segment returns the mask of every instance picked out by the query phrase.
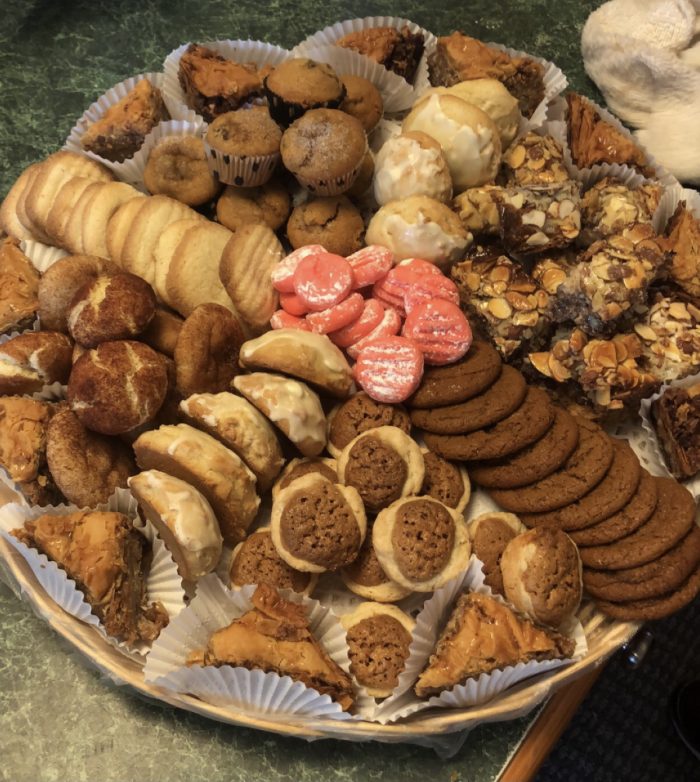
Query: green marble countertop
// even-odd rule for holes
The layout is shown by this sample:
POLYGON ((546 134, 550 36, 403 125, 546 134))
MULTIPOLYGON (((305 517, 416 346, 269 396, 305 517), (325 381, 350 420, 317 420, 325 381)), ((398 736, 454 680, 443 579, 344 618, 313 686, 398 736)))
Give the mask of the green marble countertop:
MULTIPOLYGON (((347 743, 338 741, 306 742, 218 724, 191 714, 142 700, 124 688, 114 687, 69 648, 4 585, 0 586, 0 781, 17 782, 44 780, 159 780, 275 782, 343 780, 463 782, 494 779, 522 737, 532 717, 474 729, 455 758, 442 762, 431 750, 413 746, 347 743)), ((251 37, 290 47, 314 31, 337 20, 368 15, 397 15, 410 19, 441 35, 456 29, 555 61, 565 71, 573 88, 596 97, 595 89, 583 72, 579 48, 580 30, 588 14, 601 3, 590 0, 444 0, 439 4, 418 0, 349 3, 336 0, 308 0, 302 6, 289 0, 263 2, 211 0, 109 0, 99 4, 83 0, 3 0, 0 37, 0 197, 4 195, 23 168, 60 147, 75 121, 89 104, 112 85, 135 73, 160 69, 164 57, 183 41, 251 37)))

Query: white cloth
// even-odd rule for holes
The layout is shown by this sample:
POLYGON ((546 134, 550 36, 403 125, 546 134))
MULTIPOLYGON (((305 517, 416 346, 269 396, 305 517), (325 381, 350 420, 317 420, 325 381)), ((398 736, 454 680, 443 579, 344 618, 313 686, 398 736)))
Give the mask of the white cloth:
POLYGON ((636 135, 657 161, 684 183, 700 184, 700 0, 610 0, 590 15, 582 32, 582 52, 586 71, 602 92, 611 110, 624 121, 638 129, 636 135))

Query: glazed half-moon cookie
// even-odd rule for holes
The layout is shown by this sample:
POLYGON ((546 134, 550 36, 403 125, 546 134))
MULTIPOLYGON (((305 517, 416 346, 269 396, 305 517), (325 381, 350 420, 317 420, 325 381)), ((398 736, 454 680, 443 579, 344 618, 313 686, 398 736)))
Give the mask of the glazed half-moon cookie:
POLYGON ((277 435, 268 420, 246 399, 228 392, 222 392, 217 394, 195 394, 182 401, 179 406, 189 423, 202 429, 236 453, 254 473, 261 491, 268 489, 285 463, 277 435))
POLYGON ((305 456, 316 456, 322 452, 326 444, 326 419, 319 397, 305 383, 278 375, 267 373, 257 372, 250 374, 237 376, 233 382, 234 387, 265 416, 276 425, 305 456))
POLYGON ((411 437, 397 427, 385 426, 369 430, 355 437, 342 451, 338 459, 338 475, 341 483, 356 488, 368 512, 377 512, 400 498, 419 493, 424 481, 424 462, 420 447, 411 437))
POLYGON ((424 592, 434 591, 466 568, 472 550, 467 529, 461 514, 430 497, 421 496, 402 498, 380 512, 375 520, 372 537, 375 550, 382 568, 392 580, 415 591, 424 592))
POLYGON ((138 465, 145 470, 155 469, 169 474, 188 482, 201 492, 210 504, 219 522, 224 541, 232 546, 244 538, 247 530, 256 514, 260 501, 255 490, 255 476, 235 453, 207 434, 186 424, 161 426, 158 430, 145 431, 133 444, 138 465))
POLYGON ((233 550, 229 574, 231 586, 235 588, 247 585, 264 583, 279 589, 287 588, 307 596, 311 594, 318 581, 318 574, 298 571, 291 567, 279 554, 273 543, 270 527, 260 527, 252 533, 233 550))
POLYGON ((363 391, 352 395, 349 399, 335 407, 328 417, 328 451, 337 459, 344 447, 358 435, 370 429, 383 426, 390 426, 397 427, 409 435, 411 427, 410 417, 403 406, 383 403, 375 401, 363 391))
POLYGON ((304 457, 302 458, 295 458, 290 461, 281 472, 272 488, 272 496, 274 501, 280 491, 284 489, 297 479, 309 474, 316 474, 321 476, 333 483, 338 483, 337 460, 324 457, 304 457))
POLYGON ((430 496, 461 513, 466 508, 471 496, 471 487, 467 471, 462 465, 458 465, 443 458, 427 449, 422 449, 424 464, 424 479, 421 494, 430 496))
POLYGON ((171 553, 181 576, 186 580, 193 581, 210 572, 215 568, 221 556, 223 540, 218 522, 209 502, 195 487, 178 478, 156 470, 148 470, 130 478, 128 484, 141 509, 157 530, 171 553))
POLYGON ((270 331, 257 338, 244 343, 241 348, 239 359, 241 366, 248 368, 265 369, 281 372, 304 380, 336 397, 347 398, 353 385, 352 371, 342 352, 324 335, 292 329, 279 329, 270 331))
POLYGON ((525 525, 513 513, 497 512, 487 512, 471 520, 468 525, 468 530, 472 545, 472 552, 483 564, 484 582, 495 592, 505 596, 501 566, 501 558, 504 550, 513 538, 527 531, 525 525))
POLYGON ((360 686, 364 687, 370 697, 381 698, 389 697, 398 685, 399 676, 403 672, 409 653, 415 621, 407 614, 395 606, 371 602, 367 602, 359 605, 353 612, 343 615, 340 620, 347 633, 350 662, 350 671, 360 686))
POLYGON ((354 488, 332 483, 319 474, 310 474, 297 479, 279 493, 273 503, 271 517, 271 532, 274 545, 280 555, 291 567, 304 572, 318 573, 337 570, 353 561, 357 556, 366 534, 367 523, 364 508, 358 493, 354 488))

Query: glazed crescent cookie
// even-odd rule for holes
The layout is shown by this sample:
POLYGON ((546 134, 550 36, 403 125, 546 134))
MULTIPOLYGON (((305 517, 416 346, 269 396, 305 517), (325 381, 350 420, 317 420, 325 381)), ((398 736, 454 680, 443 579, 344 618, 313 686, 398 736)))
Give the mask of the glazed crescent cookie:
POLYGON ((279 492, 288 486, 294 481, 308 474, 316 474, 321 476, 333 483, 338 483, 337 464, 335 459, 320 457, 304 457, 302 458, 294 458, 287 464, 279 475, 272 488, 272 495, 273 501, 278 496, 279 492))
POLYGON ((330 340, 327 336, 293 329, 280 329, 267 332, 260 337, 246 342, 241 348, 239 363, 245 368, 266 369, 285 373, 304 380, 336 397, 345 398, 350 394, 353 385, 352 372, 348 363, 342 353, 330 340))
POLYGON ((400 499, 380 512, 375 520, 372 537, 378 560, 389 578, 401 585, 419 592, 430 592, 440 587, 466 569, 471 551, 471 546, 466 524, 460 514, 430 497, 410 497, 400 499))
POLYGON ((337 570, 353 561, 358 554, 366 534, 367 522, 363 504, 355 488, 334 484, 317 474, 309 474, 294 481, 279 493, 273 503, 271 517, 271 532, 274 545, 280 555, 291 567, 304 572, 318 573, 337 570))
POLYGON ((338 474, 340 482, 356 489, 368 511, 376 512, 402 497, 418 494, 423 484, 425 471, 423 455, 419 446, 411 437, 397 427, 381 426, 357 435, 343 450, 338 458, 338 474))

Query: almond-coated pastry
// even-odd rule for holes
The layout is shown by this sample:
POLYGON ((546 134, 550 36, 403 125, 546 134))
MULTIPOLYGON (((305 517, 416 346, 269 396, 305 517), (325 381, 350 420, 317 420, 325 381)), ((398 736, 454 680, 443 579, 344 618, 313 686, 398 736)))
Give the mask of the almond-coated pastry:
POLYGON ((266 369, 284 373, 304 380, 332 395, 343 399, 349 395, 353 384, 352 372, 347 361, 342 353, 330 340, 327 336, 295 329, 281 329, 268 332, 257 338, 244 343, 240 352, 240 362, 243 367, 249 368, 266 369))
POLYGON ((132 338, 144 331, 155 314, 156 300, 153 290, 149 284, 135 275, 127 273, 119 273, 112 275, 101 275, 93 278, 82 285, 73 297, 68 317, 68 331, 75 341, 84 347, 91 348, 102 342, 132 338))
POLYGON ((209 502, 218 520, 224 540, 228 545, 234 545, 243 539, 257 512, 260 500, 255 491, 255 476, 235 453, 207 434, 186 424, 179 424, 145 432, 135 441, 133 446, 138 465, 145 470, 156 469, 185 481, 195 487, 209 502))
POLYGON ((0 333, 16 331, 30 326, 35 317, 39 304, 38 299, 39 275, 29 259, 20 249, 18 239, 6 238, 0 245, 0 333))
POLYGON ((106 501, 117 487, 126 488, 128 477, 137 471, 131 450, 119 439, 98 434, 85 428, 71 410, 65 408, 54 415, 48 426, 46 453, 49 470, 54 481, 68 501, 79 507, 93 507, 106 501))
POLYGON ((40 390, 46 384, 57 382, 66 383, 71 370, 72 356, 72 346, 70 340, 64 334, 57 332, 25 332, 10 339, 0 346, 0 394, 30 394, 40 390))
POLYGON ((138 342, 124 340, 103 343, 81 355, 74 365, 68 383, 67 398, 71 407, 84 425, 90 429, 105 434, 120 434, 132 430, 153 419, 164 402, 168 386, 166 363, 162 357, 145 344, 138 342))

